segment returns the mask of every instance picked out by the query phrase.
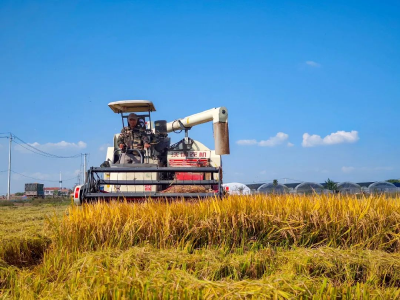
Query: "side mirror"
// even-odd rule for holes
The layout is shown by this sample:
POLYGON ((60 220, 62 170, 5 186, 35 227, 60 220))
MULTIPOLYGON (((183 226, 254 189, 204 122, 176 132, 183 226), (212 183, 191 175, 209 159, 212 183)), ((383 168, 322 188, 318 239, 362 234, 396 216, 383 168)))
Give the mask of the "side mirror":
POLYGON ((167 121, 165 120, 158 120, 154 122, 155 130, 155 134, 167 134, 167 121))
POLYGON ((100 167, 105 168, 106 167, 110 167, 110 162, 108 161, 104 161, 100 166, 100 167))

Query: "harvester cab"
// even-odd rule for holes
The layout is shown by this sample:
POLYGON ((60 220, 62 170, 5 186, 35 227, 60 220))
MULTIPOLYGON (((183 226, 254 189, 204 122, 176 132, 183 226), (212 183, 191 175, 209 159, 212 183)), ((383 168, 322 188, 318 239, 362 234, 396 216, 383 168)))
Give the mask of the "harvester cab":
POLYGON ((229 154, 228 112, 225 107, 215 108, 180 119, 169 122, 162 120, 151 121, 151 113, 156 110, 152 101, 142 100, 125 100, 108 103, 112 111, 121 115, 122 127, 126 128, 125 124, 130 113, 135 113, 137 117, 137 124, 133 131, 140 134, 150 146, 144 147, 129 145, 121 149, 119 142, 119 134, 115 134, 112 146, 107 148, 106 160, 98 167, 91 167, 87 172, 86 181, 83 185, 75 187, 74 194, 74 203, 79 205, 85 202, 104 200, 142 200, 148 198, 199 198, 223 195, 222 180, 222 164, 221 155, 229 154), (207 122, 213 122, 215 150, 211 150, 200 142, 189 137, 189 130, 193 127, 207 122), (173 145, 168 134, 172 132, 180 132, 185 131, 185 137, 173 145))
MULTIPOLYGON (((162 155, 170 145, 170 138, 168 137, 166 125, 168 123, 164 120, 159 120, 155 122, 152 122, 150 113, 156 110, 152 102, 145 100, 127 100, 123 101, 112 102, 107 105, 116 113, 121 114, 122 128, 129 124, 127 120, 130 113, 137 113, 137 124, 134 130, 147 138, 146 139, 151 146, 146 149, 142 149, 139 147, 133 147, 133 145, 127 145, 127 149, 120 149, 118 141, 120 134, 114 134, 113 147, 108 148, 106 161, 101 166, 109 166, 115 164, 130 164, 134 162, 144 164, 155 163, 159 165, 161 164, 155 160, 161 160, 163 155, 162 155), (134 159, 120 160, 124 153, 130 157, 139 156, 140 160, 134 159), (111 155, 110 151, 113 151, 113 155, 111 155), (125 126, 125 119, 127 124, 125 126)), ((133 135, 133 130, 129 132, 133 135)))

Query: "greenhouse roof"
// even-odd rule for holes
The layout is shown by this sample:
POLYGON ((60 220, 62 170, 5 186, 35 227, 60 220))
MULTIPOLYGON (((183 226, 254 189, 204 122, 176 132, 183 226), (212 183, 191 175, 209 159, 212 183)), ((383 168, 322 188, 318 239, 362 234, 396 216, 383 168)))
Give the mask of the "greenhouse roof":
POLYGON ((392 183, 384 181, 377 181, 379 182, 375 182, 370 185, 369 188, 385 187, 388 188, 396 188, 396 186, 392 183))
POLYGON ((252 190, 257 190, 260 186, 264 184, 265 183, 254 183, 252 184, 246 184, 248 188, 250 188, 252 190))
POLYGON ((341 188, 361 188, 361 186, 359 184, 351 182, 342 182, 338 184, 337 183, 337 187, 340 189, 341 188))

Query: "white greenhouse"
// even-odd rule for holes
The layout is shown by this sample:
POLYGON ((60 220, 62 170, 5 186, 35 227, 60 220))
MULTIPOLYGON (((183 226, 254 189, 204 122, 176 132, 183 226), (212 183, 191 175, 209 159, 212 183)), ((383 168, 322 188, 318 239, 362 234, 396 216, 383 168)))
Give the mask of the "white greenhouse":
POLYGON ((235 182, 231 183, 227 183, 222 185, 224 189, 228 194, 233 195, 247 195, 251 194, 251 191, 249 187, 244 184, 235 182))
POLYGON ((389 182, 383 181, 377 181, 379 182, 375 182, 370 185, 369 185, 368 189, 370 193, 393 193, 397 192, 397 189, 395 185, 389 182))
POLYGON ((312 194, 316 193, 317 194, 323 194, 324 192, 324 188, 321 184, 313 182, 305 182, 296 186, 295 191, 298 194, 312 194))
POLYGON ((342 182, 337 185, 338 192, 344 194, 360 194, 361 192, 361 186, 355 183, 351 182, 342 182))
POLYGON ((268 183, 261 185, 257 190, 258 193, 267 194, 285 194, 289 193, 289 188, 282 184, 275 184, 275 185, 272 183, 268 183))

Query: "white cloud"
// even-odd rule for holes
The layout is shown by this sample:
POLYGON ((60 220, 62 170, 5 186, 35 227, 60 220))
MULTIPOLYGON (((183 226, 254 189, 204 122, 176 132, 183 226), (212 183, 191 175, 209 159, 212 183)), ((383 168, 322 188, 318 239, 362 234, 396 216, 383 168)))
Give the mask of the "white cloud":
POLYGON ((236 143, 240 145, 253 145, 257 144, 257 141, 253 139, 254 140, 238 140, 236 143))
MULTIPOLYGON (((238 140, 236 143, 239 145, 256 145, 264 147, 273 147, 282 144, 286 141, 288 140, 289 136, 288 134, 282 132, 278 132, 275 137, 271 137, 267 140, 262 140, 258 142, 258 141, 254 139, 250 140, 238 140)), ((292 148, 293 144, 289 142, 288 141, 287 146, 292 148)))
POLYGON ((106 150, 107 148, 111 146, 111 144, 107 143, 108 144, 104 144, 99 147, 99 150, 102 151, 106 150))
POLYGON ((305 64, 311 67, 317 68, 321 67, 321 64, 318 63, 314 61, 308 61, 304 62, 307 63, 305 64))
POLYGON ((350 166, 344 166, 341 168, 342 172, 347 173, 353 172, 355 169, 354 167, 350 166))
POLYGON ((278 145, 281 144, 288 139, 289 135, 282 132, 278 132, 276 136, 274 137, 272 137, 267 140, 263 140, 258 143, 259 146, 273 147, 278 145))
POLYGON ((80 141, 77 143, 71 143, 64 141, 63 141, 56 143, 52 143, 40 144, 36 142, 30 144, 28 144, 32 146, 43 150, 44 149, 56 149, 75 148, 86 148, 87 144, 85 142, 81 141, 80 141))
POLYGON ((268 173, 266 172, 268 171, 264 170, 259 173, 262 175, 264 175, 268 173))
POLYGON ((322 145, 330 145, 344 143, 353 143, 359 140, 358 133, 357 131, 345 132, 347 131, 337 131, 336 133, 332 133, 323 138, 320 137, 322 136, 316 135, 311 135, 307 133, 303 133, 303 139, 302 146, 305 147, 312 147, 322 145))
POLYGON ((77 169, 73 172, 73 176, 77 176, 81 174, 82 171, 78 169, 77 169))

